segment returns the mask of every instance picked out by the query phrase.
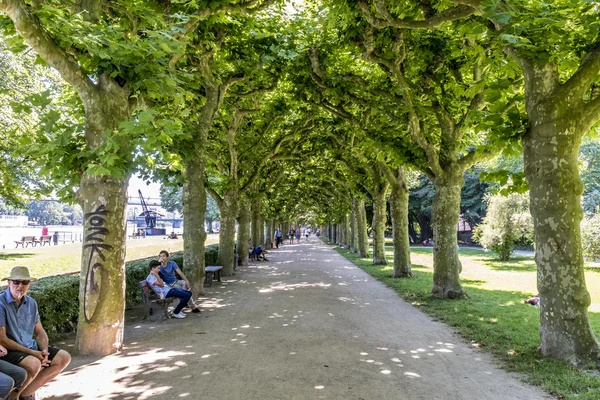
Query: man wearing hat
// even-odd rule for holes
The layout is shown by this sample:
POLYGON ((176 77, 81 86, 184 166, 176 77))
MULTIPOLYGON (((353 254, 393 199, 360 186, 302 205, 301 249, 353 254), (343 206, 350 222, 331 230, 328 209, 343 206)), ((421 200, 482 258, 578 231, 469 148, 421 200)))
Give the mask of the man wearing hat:
POLYGON ((30 276, 28 268, 19 266, 12 269, 10 276, 3 279, 8 281, 8 289, 0 294, 0 345, 7 349, 7 353, 2 359, 25 369, 27 373, 27 378, 16 395, 12 394, 8 399, 17 398, 24 400, 35 400, 35 391, 55 377, 67 367, 71 359, 70 355, 65 351, 48 345, 48 337, 40 321, 37 302, 31 297, 26 295, 30 282, 37 280, 30 276))

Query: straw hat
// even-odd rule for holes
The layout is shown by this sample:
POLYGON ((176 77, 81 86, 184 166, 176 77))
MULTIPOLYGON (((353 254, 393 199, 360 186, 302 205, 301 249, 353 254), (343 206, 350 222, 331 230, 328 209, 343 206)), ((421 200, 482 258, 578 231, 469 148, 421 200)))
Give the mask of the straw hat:
POLYGON ((1 280, 22 280, 35 281, 38 279, 30 277, 30 273, 27 267, 19 266, 17 266, 12 269, 9 277, 4 278, 1 280))

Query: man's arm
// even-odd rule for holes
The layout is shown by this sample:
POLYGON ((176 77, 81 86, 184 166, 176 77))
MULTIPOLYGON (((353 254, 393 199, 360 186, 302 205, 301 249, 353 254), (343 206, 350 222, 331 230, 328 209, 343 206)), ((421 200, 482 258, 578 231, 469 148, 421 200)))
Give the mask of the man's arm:
POLYGON ((177 268, 176 271, 179 276, 186 282, 188 288, 190 288, 191 287, 189 283, 189 281, 183 272, 180 268, 177 268))
MULTIPOLYGON (((8 350, 18 351, 35 357, 42 361, 44 357, 41 351, 33 350, 19 344, 11 339, 7 337, 6 327, 2 326, 0 329, 0 346, 2 346, 8 350)), ((46 343, 47 341, 47 335, 46 337, 46 343)), ((47 344, 46 349, 47 351, 47 344)))
POLYGON ((155 281, 150 283, 151 285, 154 284, 155 284, 160 287, 165 287, 165 284, 161 277, 160 277, 158 272, 156 273, 151 273, 156 279, 155 281))
POLYGON ((48 337, 40 321, 37 321, 34 327, 34 335, 39 348, 43 357, 42 362, 42 366, 49 366, 51 362, 48 359, 49 354, 48 349, 48 337))

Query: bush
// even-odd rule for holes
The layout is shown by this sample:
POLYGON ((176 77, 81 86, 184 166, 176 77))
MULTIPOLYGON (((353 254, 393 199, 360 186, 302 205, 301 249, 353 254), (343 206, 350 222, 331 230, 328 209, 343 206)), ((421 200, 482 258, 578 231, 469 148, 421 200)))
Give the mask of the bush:
POLYGON ((533 229, 532 218, 529 211, 529 199, 528 194, 510 194, 509 196, 495 195, 488 197, 488 210, 483 222, 474 229, 473 236, 481 245, 497 253, 500 259, 505 261, 509 259, 512 252, 516 244, 533 244, 533 229))
POLYGON ((581 227, 582 239, 583 255, 590 260, 596 260, 600 259, 600 240, 597 239, 600 237, 600 214, 595 214, 595 215, 582 221, 581 227))
MULTIPOLYGON (((28 294, 38 302, 40 316, 42 324, 50 337, 55 337, 59 334, 76 331, 79 309, 79 275, 62 275, 64 276, 51 277, 32 282, 28 294)), ((125 279, 126 287, 126 306, 132 306, 141 300, 139 282, 145 279, 149 272, 148 264, 150 260, 157 259, 153 256, 146 259, 126 262, 126 275, 125 279)), ((206 265, 216 265, 218 250, 218 244, 205 247, 205 259, 206 265)), ((175 262, 181 267, 183 263, 183 252, 170 254, 169 259, 175 262)))

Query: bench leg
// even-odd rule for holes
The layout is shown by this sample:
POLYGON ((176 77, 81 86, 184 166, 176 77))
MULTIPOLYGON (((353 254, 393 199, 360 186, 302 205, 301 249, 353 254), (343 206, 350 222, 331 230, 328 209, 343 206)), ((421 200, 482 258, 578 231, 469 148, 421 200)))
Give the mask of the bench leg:
POLYGON ((206 273, 206 285, 208 286, 212 286, 213 278, 214 276, 212 271, 210 271, 206 273))
POLYGON ((221 270, 217 270, 219 271, 216 271, 216 278, 218 282, 222 282, 221 279, 221 270))

